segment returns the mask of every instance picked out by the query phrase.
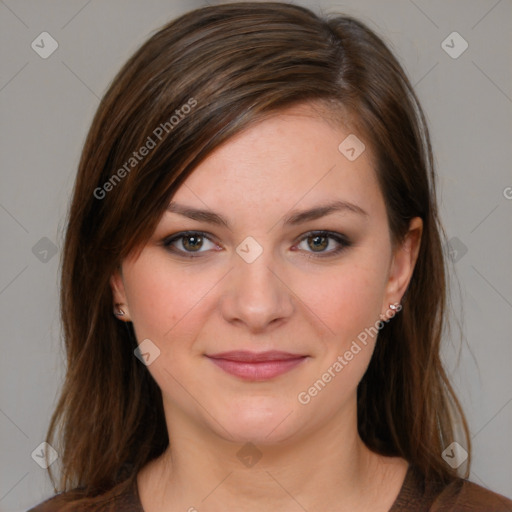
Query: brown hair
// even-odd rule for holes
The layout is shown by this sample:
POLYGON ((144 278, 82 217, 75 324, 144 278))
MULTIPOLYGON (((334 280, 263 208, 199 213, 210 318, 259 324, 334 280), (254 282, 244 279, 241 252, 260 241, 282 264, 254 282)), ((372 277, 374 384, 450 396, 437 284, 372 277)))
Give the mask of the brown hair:
POLYGON ((179 185, 212 150, 249 125, 288 106, 306 102, 320 103, 343 124, 350 118, 373 152, 379 183, 384 197, 393 241, 402 240, 412 217, 422 217, 424 228, 417 263, 399 315, 381 330, 373 358, 358 388, 358 428, 363 441, 375 452, 404 457, 427 477, 448 483, 456 474, 440 457, 443 450, 455 437, 456 425, 462 425, 466 440, 457 440, 470 451, 467 424, 440 361, 440 344, 444 323, 446 299, 445 267, 436 202, 435 177, 427 125, 416 96, 402 68, 381 39, 360 22, 345 16, 320 18, 308 9, 289 4, 256 2, 208 6, 183 15, 158 31, 125 64, 102 99, 83 149, 70 210, 62 263, 61 311, 68 369, 60 398, 46 438, 59 451, 61 464, 60 490, 81 489, 80 495, 91 498, 130 480, 148 462, 161 454, 169 446, 160 390, 145 367, 133 355, 136 343, 132 325, 117 321, 112 314, 112 295, 108 280, 123 259, 146 243, 179 185), (149 149, 143 159, 133 153, 144 146, 149 149))

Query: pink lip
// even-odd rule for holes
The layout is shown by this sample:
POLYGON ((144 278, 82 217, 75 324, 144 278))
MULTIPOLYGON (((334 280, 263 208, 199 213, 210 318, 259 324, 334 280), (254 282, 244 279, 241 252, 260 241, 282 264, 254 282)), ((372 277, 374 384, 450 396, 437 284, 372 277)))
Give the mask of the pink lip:
POLYGON ((271 379, 289 371, 305 360, 307 356, 277 351, 258 352, 260 353, 245 351, 232 351, 207 356, 210 360, 227 373, 241 378, 245 380, 260 381, 271 379))

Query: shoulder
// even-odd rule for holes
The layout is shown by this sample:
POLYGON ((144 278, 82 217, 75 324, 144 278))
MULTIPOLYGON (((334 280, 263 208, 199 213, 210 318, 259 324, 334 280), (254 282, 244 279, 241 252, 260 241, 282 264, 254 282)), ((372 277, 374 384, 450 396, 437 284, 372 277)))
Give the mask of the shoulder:
POLYGON ((64 511, 78 498, 76 490, 72 490, 74 491, 64 492, 56 495, 47 499, 39 504, 28 510, 28 512, 59 512, 64 511))
POLYGON ((122 484, 99 496, 92 498, 85 498, 83 492, 77 489, 61 493, 50 498, 32 508, 27 512, 125 512, 143 512, 137 491, 136 480, 131 480, 122 484))
POLYGON ((51 512, 60 510, 66 503, 63 499, 62 495, 58 495, 48 499, 32 508, 27 511, 29 512, 51 512))
POLYGON ((447 511, 468 512, 512 512, 512 501, 504 496, 493 492, 481 486, 467 480, 459 479, 442 489, 436 498, 432 507, 432 512, 443 512, 447 511))
POLYGON ((445 485, 435 481, 426 480, 416 468, 410 466, 400 492, 390 512, 503 512, 512 512, 512 501, 504 496, 498 494, 465 479, 457 478, 450 483, 445 485))

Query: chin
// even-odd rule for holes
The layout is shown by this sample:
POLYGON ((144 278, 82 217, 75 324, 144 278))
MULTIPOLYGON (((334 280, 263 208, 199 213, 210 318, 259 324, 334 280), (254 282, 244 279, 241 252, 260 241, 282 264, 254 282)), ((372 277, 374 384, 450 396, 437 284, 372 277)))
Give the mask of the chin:
MULTIPOLYGON (((285 401, 281 398, 269 397, 250 398, 246 397, 231 402, 228 409, 219 412, 216 416, 221 424, 225 426, 231 436, 227 435, 225 431, 219 432, 227 441, 243 444, 249 442, 259 446, 280 443, 293 436, 297 429, 297 412, 301 410, 290 401, 285 401)), ((214 429, 218 431, 217 425, 214 429)))

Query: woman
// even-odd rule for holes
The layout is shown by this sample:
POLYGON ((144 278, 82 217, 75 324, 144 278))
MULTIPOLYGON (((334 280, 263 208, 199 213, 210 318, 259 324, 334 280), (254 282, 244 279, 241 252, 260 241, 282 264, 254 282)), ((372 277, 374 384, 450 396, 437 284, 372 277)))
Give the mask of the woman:
POLYGON ((101 510, 168 511, 269 510, 289 511, 512 510, 511 501, 458 477, 457 468, 468 476, 470 444, 465 419, 443 369, 439 354, 445 307, 445 273, 430 142, 422 111, 402 68, 380 39, 361 23, 346 17, 319 18, 307 9, 282 3, 240 3, 201 8, 176 19, 150 38, 120 71, 99 107, 83 151, 70 212, 62 269, 62 315, 68 362, 66 381, 47 436, 61 458, 60 494, 31 510, 101 510))

